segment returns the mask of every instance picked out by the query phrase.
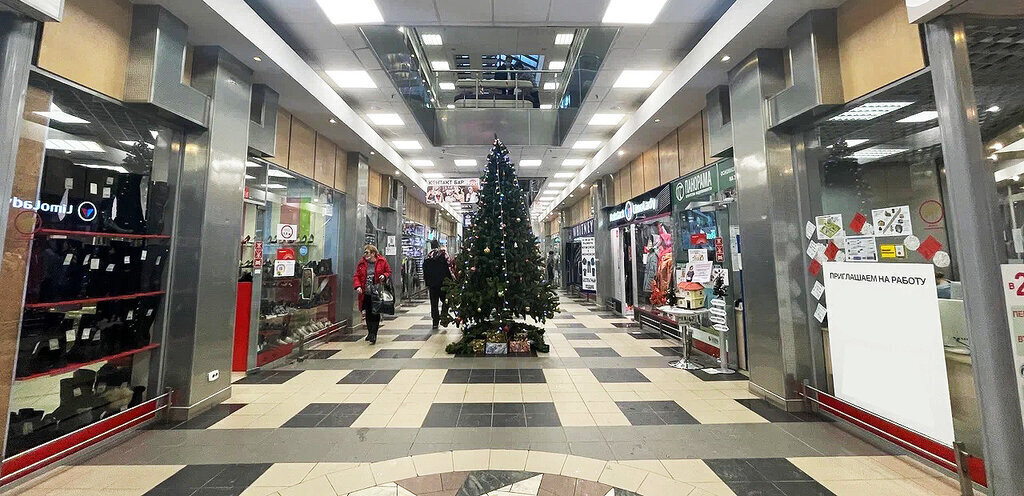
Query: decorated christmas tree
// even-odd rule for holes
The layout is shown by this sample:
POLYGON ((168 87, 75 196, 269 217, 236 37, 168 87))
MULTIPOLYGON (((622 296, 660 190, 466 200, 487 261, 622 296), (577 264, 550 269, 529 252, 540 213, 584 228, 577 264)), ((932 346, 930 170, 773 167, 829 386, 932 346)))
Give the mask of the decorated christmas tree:
POLYGON ((466 243, 456 261, 458 279, 448 282, 447 291, 450 314, 442 317, 443 324, 456 323, 463 331, 463 340, 449 345, 447 352, 458 354, 479 353, 483 341, 528 339, 535 351, 548 352, 548 347, 544 342, 544 329, 525 323, 526 318, 541 323, 554 316, 557 310, 557 298, 553 284, 544 277, 544 262, 531 227, 526 197, 521 188, 507 148, 496 138, 481 178, 478 208, 464 237, 466 243))

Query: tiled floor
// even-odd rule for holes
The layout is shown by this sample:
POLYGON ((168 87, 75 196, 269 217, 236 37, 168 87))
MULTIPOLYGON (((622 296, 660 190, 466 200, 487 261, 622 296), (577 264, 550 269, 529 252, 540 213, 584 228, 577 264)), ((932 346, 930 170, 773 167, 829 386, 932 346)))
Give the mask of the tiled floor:
POLYGON ((278 369, 236 379, 230 400, 187 422, 154 426, 78 465, 61 467, 8 493, 33 496, 78 495, 411 496, 616 496, 889 495, 912 496, 960 494, 950 478, 905 456, 893 456, 814 415, 786 413, 751 395, 744 375, 725 376, 668 368, 667 362, 678 355, 678 343, 636 328, 631 321, 564 297, 559 315, 544 325, 552 352, 535 357, 453 358, 443 348, 460 337, 455 330, 429 331, 427 304, 409 306, 384 321, 376 346, 365 342, 360 335, 344 336, 313 351, 304 360, 278 369))

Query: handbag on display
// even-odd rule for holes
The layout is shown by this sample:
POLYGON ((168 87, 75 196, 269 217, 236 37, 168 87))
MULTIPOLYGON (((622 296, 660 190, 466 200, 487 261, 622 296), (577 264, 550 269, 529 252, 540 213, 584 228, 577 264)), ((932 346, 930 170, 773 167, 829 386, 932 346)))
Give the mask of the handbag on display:
POLYGON ((390 280, 376 284, 372 296, 371 305, 374 313, 391 315, 395 315, 395 309, 394 292, 390 280))

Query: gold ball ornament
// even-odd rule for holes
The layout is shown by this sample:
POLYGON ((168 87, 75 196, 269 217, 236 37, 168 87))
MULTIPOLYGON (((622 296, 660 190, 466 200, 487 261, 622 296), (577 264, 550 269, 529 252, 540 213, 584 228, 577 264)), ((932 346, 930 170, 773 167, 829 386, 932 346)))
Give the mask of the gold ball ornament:
POLYGON ((491 251, 489 247, 485 247, 484 252, 485 254, 489 254, 490 252, 491 251))

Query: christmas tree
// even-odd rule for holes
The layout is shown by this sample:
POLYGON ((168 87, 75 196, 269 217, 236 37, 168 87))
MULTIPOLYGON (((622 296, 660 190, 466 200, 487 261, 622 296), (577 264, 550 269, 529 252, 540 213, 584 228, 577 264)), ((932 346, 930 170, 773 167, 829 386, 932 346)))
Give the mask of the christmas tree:
POLYGON ((493 340, 498 332, 506 341, 517 336, 526 336, 535 351, 548 352, 548 347, 544 342, 543 329, 522 321, 528 318, 541 323, 554 316, 557 310, 555 287, 544 277, 544 262, 530 224, 526 195, 521 188, 507 149, 496 137, 481 179, 478 208, 465 235, 465 247, 456 260, 458 279, 448 282, 447 291, 451 314, 441 317, 445 325, 454 322, 463 329, 462 341, 448 345, 448 353, 465 354, 479 352, 482 340, 493 340))

